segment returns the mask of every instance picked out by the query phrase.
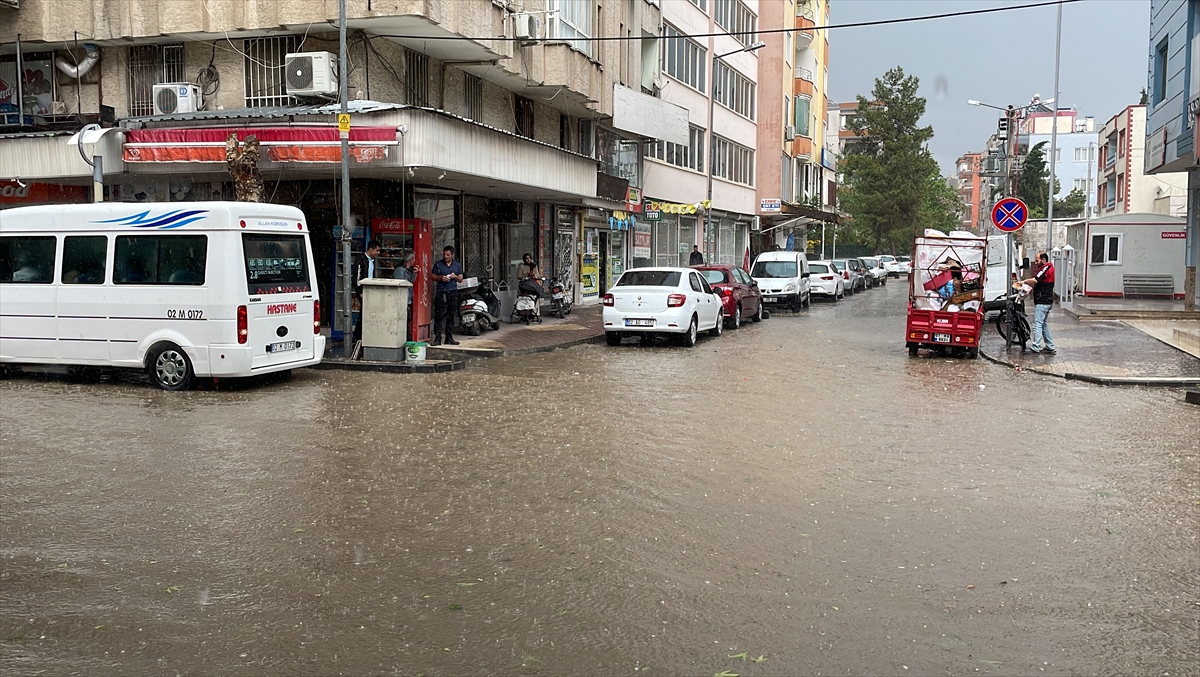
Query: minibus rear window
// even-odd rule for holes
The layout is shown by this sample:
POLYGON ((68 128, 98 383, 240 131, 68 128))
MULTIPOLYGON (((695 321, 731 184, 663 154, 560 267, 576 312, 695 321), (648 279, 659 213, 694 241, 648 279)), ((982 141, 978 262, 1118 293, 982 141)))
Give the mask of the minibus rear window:
POLYGON ((25 283, 51 283, 53 279, 56 243, 55 236, 8 236, 0 238, 0 282, 25 283))
POLYGON ((310 292, 309 275, 307 268, 307 255, 304 237, 299 235, 275 235, 243 233, 243 243, 249 295, 305 292, 310 292))

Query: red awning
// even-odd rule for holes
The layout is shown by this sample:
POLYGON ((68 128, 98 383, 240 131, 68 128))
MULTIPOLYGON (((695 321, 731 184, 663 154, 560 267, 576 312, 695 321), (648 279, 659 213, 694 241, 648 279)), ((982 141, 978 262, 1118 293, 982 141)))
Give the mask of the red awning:
MULTIPOLYGON (((268 160, 275 162, 299 162, 336 163, 341 161, 340 138, 336 127, 308 127, 223 128, 205 128, 128 130, 123 154, 125 162, 226 162, 225 141, 231 133, 236 133, 240 142, 250 135, 256 136, 268 160)), ((356 127, 349 131, 350 154, 358 163, 367 163, 387 158, 388 146, 397 145, 396 129, 392 127, 356 127)))

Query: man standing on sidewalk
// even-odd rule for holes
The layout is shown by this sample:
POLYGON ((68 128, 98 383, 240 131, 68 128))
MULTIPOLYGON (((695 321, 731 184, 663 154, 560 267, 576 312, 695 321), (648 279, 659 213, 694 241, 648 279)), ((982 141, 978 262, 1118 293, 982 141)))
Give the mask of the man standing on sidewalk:
POLYGON ((459 345, 452 335, 454 319, 458 311, 457 292, 458 282, 463 280, 463 270, 461 264, 454 260, 455 252, 453 246, 446 246, 443 251, 443 259, 435 263, 432 268, 432 276, 436 283, 434 306, 434 324, 432 346, 440 345, 443 341, 448 345, 459 345))
POLYGON ((1048 317, 1053 304, 1054 298, 1055 269, 1046 252, 1042 250, 1038 256, 1038 263, 1033 277, 1021 281, 1021 283, 1033 286, 1033 293, 1035 308, 1035 314, 1032 329, 1032 349, 1034 353, 1056 354, 1056 349, 1048 325, 1048 317))

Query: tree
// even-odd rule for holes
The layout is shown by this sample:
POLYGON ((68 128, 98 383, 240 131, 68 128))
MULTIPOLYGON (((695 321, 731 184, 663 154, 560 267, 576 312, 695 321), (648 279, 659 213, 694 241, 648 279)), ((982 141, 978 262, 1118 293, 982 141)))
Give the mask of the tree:
POLYGON ((857 113, 847 125, 859 137, 848 149, 842 165, 845 181, 839 192, 839 200, 853 221, 852 229, 877 251, 882 251, 885 243, 894 246, 897 238, 907 243, 924 222, 931 177, 938 177, 938 167, 926 145, 933 135, 932 127, 919 125, 927 100, 917 95, 919 80, 913 76, 906 76, 902 68, 895 67, 876 80, 870 98, 859 94, 857 113))
POLYGON ((964 209, 962 199, 958 192, 950 186, 946 178, 935 174, 927 179, 928 183, 926 197, 921 210, 921 217, 917 225, 921 233, 926 228, 931 228, 946 232, 962 229, 962 216, 964 209))
POLYGON ((1061 200, 1055 200, 1054 214, 1056 218, 1062 217, 1067 218, 1080 216, 1083 212, 1087 204, 1087 195, 1079 189, 1073 190, 1061 200))
POLYGON ((1026 205, 1029 211, 1029 219, 1045 218, 1048 195, 1048 172, 1043 148, 1047 143, 1043 141, 1033 146, 1023 158, 1018 183, 1017 195, 1026 205))

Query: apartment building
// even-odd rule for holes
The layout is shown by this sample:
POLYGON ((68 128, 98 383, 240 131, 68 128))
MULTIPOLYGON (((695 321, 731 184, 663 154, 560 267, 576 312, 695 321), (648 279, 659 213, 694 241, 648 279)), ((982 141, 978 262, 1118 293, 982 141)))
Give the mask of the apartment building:
POLYGON ((758 189, 761 236, 754 242, 756 250, 787 246, 788 240, 805 242, 809 227, 822 223, 836 223, 836 144, 826 145, 829 139, 827 115, 829 40, 827 32, 819 29, 829 23, 829 0, 781 0, 760 4, 764 24, 782 27, 786 32, 764 34, 759 64, 761 81, 772 85, 759 88, 760 122, 758 144, 758 189))
MULTIPOLYGON (((298 205, 309 217, 322 279, 333 280, 334 246, 343 226, 351 228, 357 249, 384 224, 418 217, 432 222, 436 247, 456 244, 469 274, 493 266, 498 279, 513 278, 522 253, 532 252, 545 270, 574 281, 579 302, 596 302, 614 276, 633 262, 633 223, 641 216, 642 146, 650 140, 688 141, 688 111, 654 97, 661 54, 657 37, 663 20, 658 0, 604 3, 599 0, 459 0, 444 2, 347 0, 352 223, 340 222, 336 2, 169 0, 22 0, 18 9, 0 9, 0 176, 1 207, 35 200, 85 200, 93 171, 66 141, 86 121, 103 126, 99 141, 84 144, 86 154, 103 157, 104 200, 179 201, 233 197, 223 155, 226 138, 256 135, 262 144, 261 167, 270 201, 298 205), (21 198, 17 185, 40 187, 21 198)), ((322 309, 332 309, 331 287, 323 287, 322 309)), ((667 64, 676 73, 682 65, 673 55, 667 64)), ((738 207, 751 214, 751 200, 743 198, 738 207)), ((402 233, 392 235, 397 249, 405 244, 402 233)))
POLYGON ((1146 105, 1134 105, 1128 107, 1108 120, 1099 133, 1097 167, 1097 215, 1102 216, 1132 213, 1156 213, 1179 218, 1186 217, 1187 172, 1145 173, 1146 105))
POLYGON ((981 179, 982 159, 982 153, 967 153, 956 160, 956 174, 954 178, 954 185, 964 206, 961 219, 961 229, 965 231, 974 231, 979 228, 980 220, 980 215, 983 199, 983 192, 986 188, 981 179))
POLYGON ((1096 205, 1095 163, 1096 159, 1096 134, 1095 121, 1092 116, 1080 116, 1076 108, 1058 107, 1054 110, 1049 106, 1041 105, 1028 112, 1020 119, 1017 143, 1018 152, 1022 158, 1030 148, 1044 142, 1043 150, 1047 167, 1049 167, 1053 123, 1057 121, 1057 133, 1055 155, 1055 175, 1059 186, 1055 196, 1059 201, 1075 189, 1087 194, 1086 205, 1096 205))
POLYGON ((679 142, 663 141, 647 144, 645 151, 645 201, 649 210, 637 225, 635 264, 686 265, 693 245, 699 245, 706 261, 743 264, 748 254, 750 230, 755 222, 757 173, 756 150, 761 110, 758 104, 760 51, 757 33, 760 21, 758 0, 669 0, 662 3, 662 70, 657 85, 660 99, 688 111, 688 136, 679 142))

